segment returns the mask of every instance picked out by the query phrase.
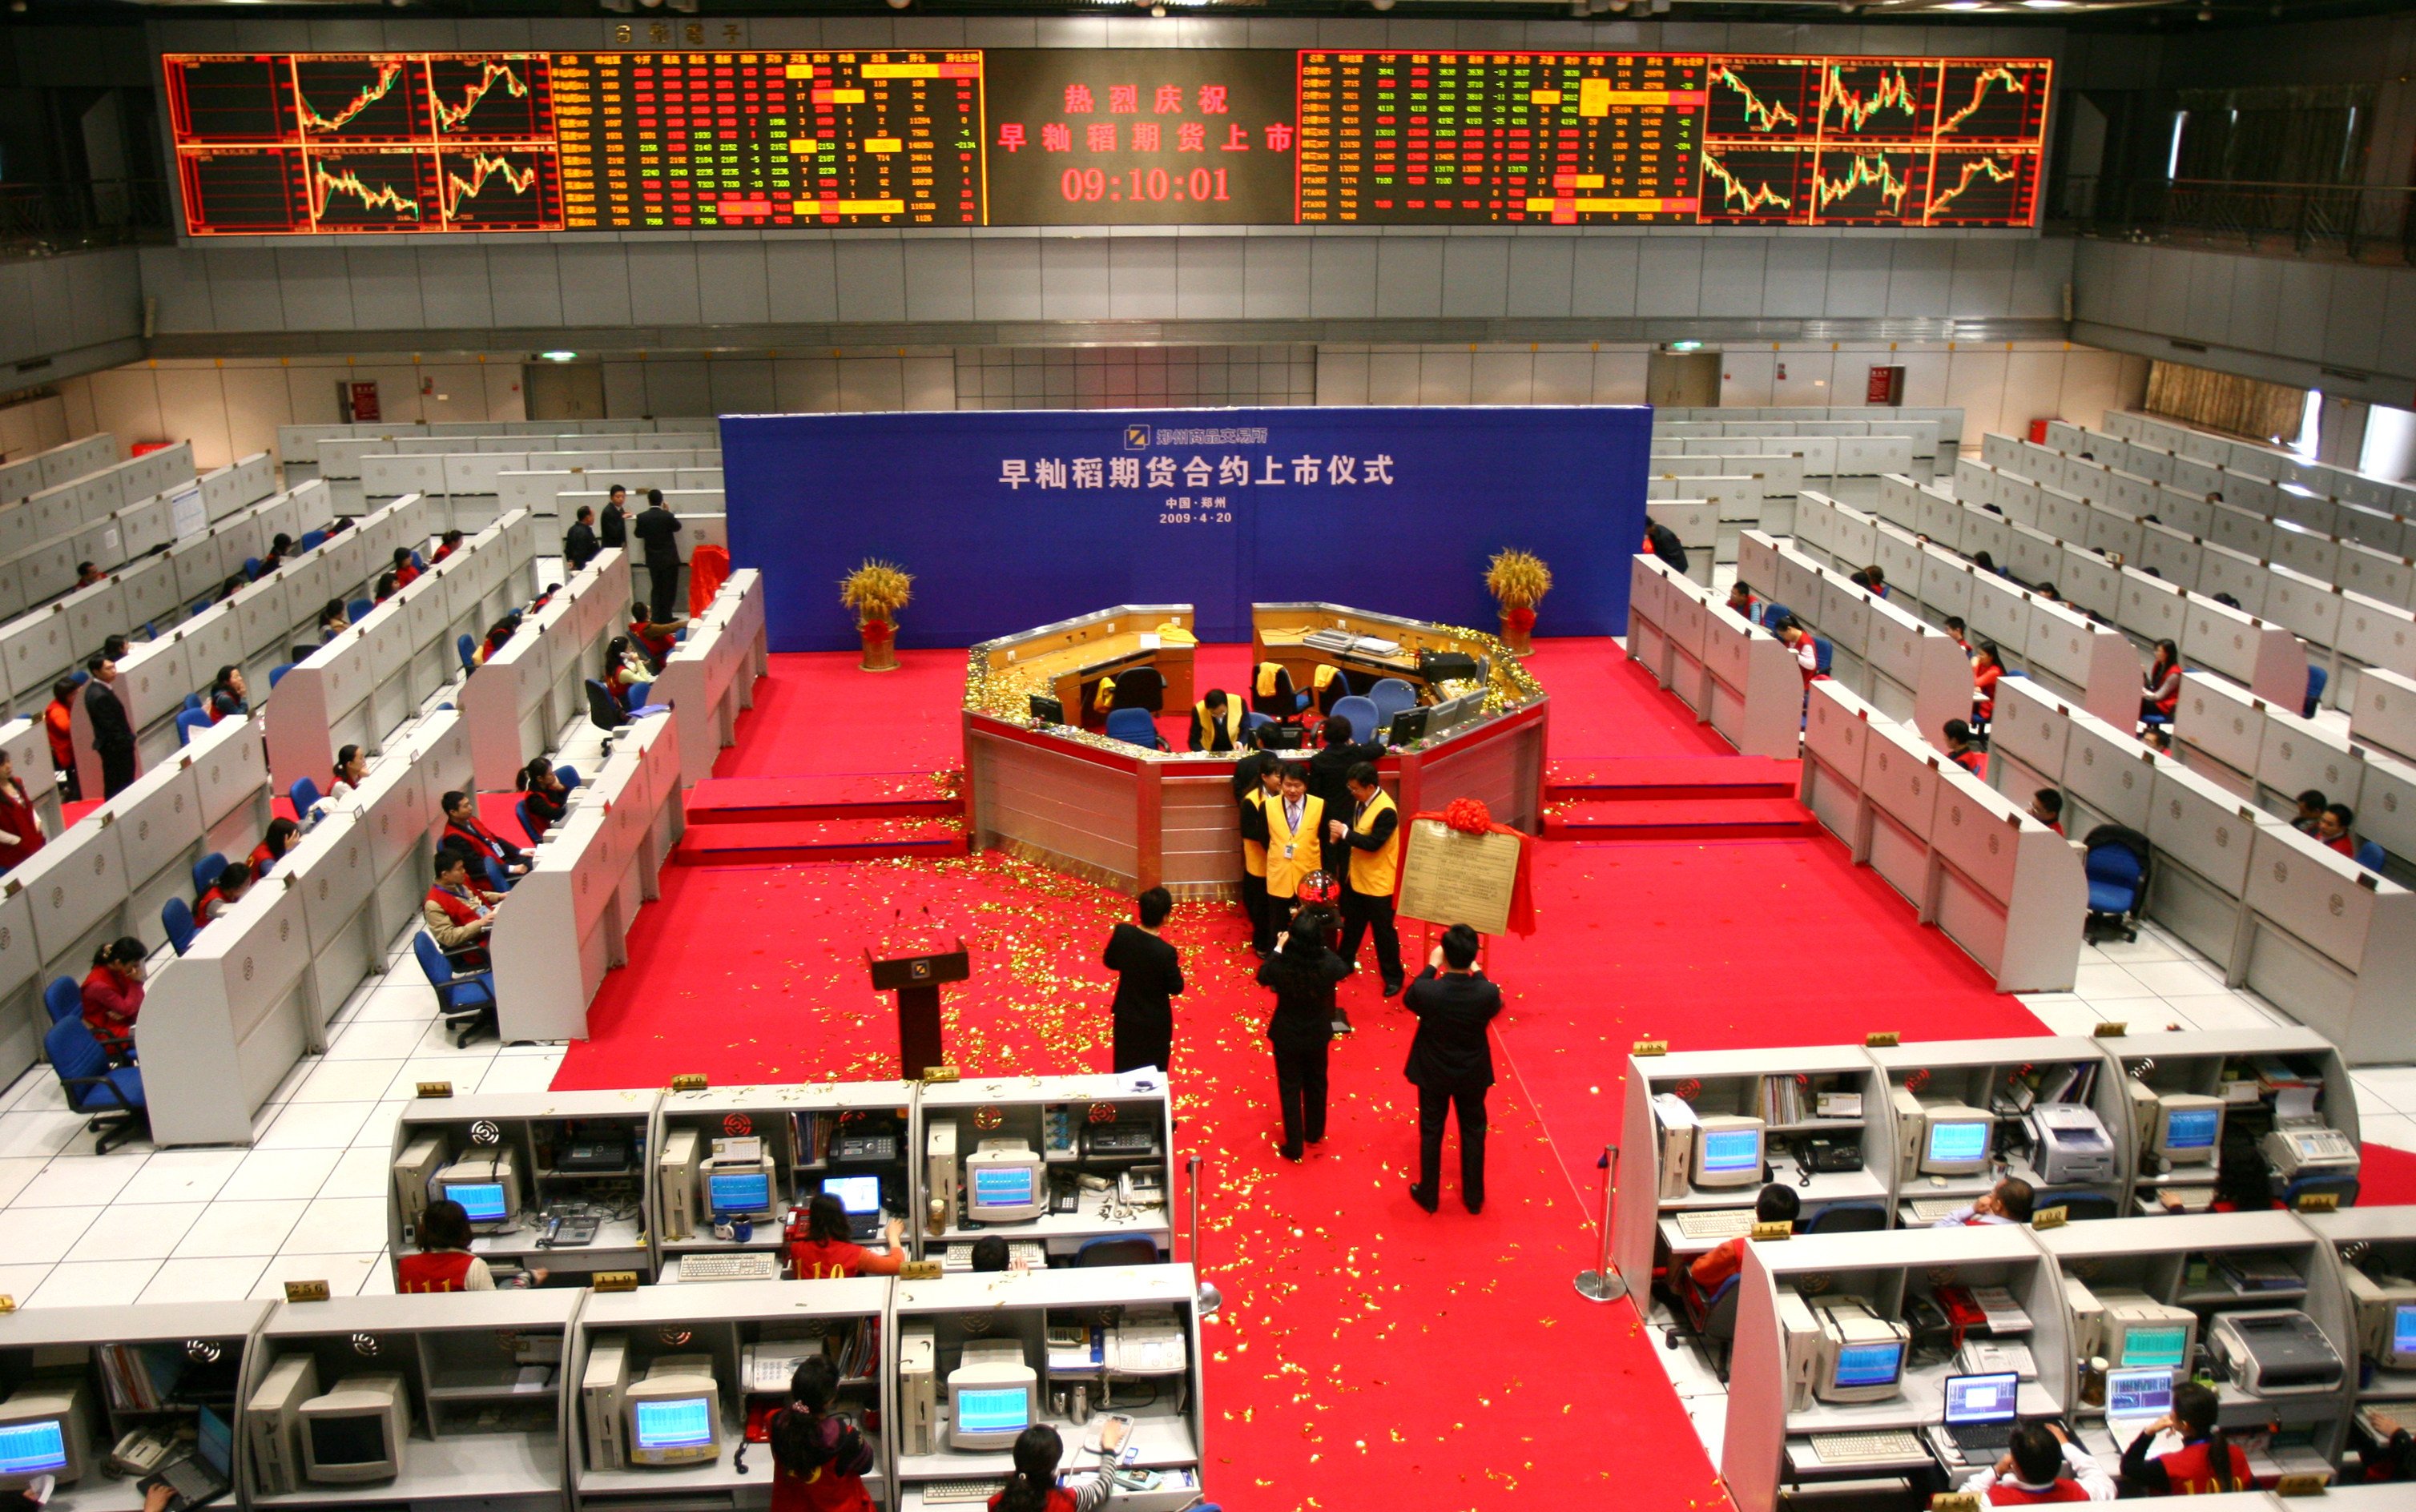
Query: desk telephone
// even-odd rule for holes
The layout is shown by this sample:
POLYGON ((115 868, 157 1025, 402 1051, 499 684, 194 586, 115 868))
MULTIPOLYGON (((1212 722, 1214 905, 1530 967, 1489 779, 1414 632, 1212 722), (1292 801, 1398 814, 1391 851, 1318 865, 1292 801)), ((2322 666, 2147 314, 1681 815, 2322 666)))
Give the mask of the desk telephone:
POLYGON ((145 1426, 129 1430, 116 1442, 109 1460, 110 1468, 121 1475, 139 1478, 155 1473, 178 1446, 178 1436, 171 1430, 159 1426, 145 1426))

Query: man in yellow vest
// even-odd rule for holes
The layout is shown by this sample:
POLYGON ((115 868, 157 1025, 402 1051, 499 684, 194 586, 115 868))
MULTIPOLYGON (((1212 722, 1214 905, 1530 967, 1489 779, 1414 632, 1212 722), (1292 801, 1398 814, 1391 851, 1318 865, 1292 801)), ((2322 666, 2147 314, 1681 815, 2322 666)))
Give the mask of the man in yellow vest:
POLYGON ((1348 848, 1347 889, 1342 899, 1345 921, 1339 954, 1355 970, 1356 952, 1363 936, 1372 933, 1384 996, 1391 997, 1403 991, 1404 978, 1393 899, 1403 844, 1397 803, 1381 786, 1378 769, 1364 760, 1350 767, 1345 779, 1355 808, 1350 821, 1329 821, 1331 839, 1348 848))
POLYGON ((1325 825, 1323 801, 1307 791, 1305 763, 1289 762, 1282 764, 1276 793, 1260 806, 1265 831, 1266 855, 1265 891, 1269 930, 1278 934, 1289 927, 1299 886, 1309 874, 1321 868, 1321 836, 1325 825))
POLYGON ((1272 951, 1276 931, 1266 888, 1268 862, 1266 807, 1279 802, 1279 766, 1271 756, 1260 756, 1252 785, 1239 797, 1245 875, 1242 881, 1242 904, 1252 926, 1252 948, 1262 959, 1272 951))
POLYGON ((1211 689, 1194 708, 1188 744, 1191 751, 1221 754, 1239 753, 1244 747, 1242 737, 1244 712, 1238 700, 1231 699, 1220 689, 1211 689))

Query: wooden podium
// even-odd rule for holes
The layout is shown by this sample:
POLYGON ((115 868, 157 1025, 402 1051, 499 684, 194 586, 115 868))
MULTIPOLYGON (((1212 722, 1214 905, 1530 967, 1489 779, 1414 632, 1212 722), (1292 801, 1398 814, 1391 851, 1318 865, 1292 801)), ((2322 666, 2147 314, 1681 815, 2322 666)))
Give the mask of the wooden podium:
POLYGON ((936 951, 879 960, 865 952, 874 990, 896 992, 901 1080, 921 1080, 929 1070, 945 1064, 940 1010, 940 985, 970 979, 970 954, 959 937, 952 951, 936 951))

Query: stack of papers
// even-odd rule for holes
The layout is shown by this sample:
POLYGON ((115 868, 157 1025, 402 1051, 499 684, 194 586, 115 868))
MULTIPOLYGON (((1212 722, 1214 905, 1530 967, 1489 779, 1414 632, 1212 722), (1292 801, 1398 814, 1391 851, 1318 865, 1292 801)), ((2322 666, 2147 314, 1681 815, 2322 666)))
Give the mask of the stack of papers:
POLYGON ((2030 1332, 2033 1322, 2016 1302, 2008 1289, 2001 1286, 1983 1286, 1971 1289, 1972 1300, 1982 1309, 1986 1325, 1991 1334, 2000 1336, 2030 1332))

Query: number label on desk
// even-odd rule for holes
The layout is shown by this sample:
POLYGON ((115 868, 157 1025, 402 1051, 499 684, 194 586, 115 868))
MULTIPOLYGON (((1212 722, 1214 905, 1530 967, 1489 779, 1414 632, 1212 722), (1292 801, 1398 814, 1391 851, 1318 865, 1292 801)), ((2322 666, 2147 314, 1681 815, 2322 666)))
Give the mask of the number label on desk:
POLYGON ((2340 1200, 2338 1191, 2310 1191, 2300 1194, 2295 1203, 2296 1209, 2303 1212, 2331 1212, 2338 1209, 2340 1200))
POLYGON ((2063 1227, 2068 1220, 2068 1208, 2059 1205, 2038 1210, 2033 1214, 2031 1224, 2035 1232, 2063 1227))
POLYGON ((670 1090, 678 1093, 694 1093, 707 1090, 709 1084, 707 1076, 702 1073, 681 1073, 672 1077, 670 1082, 670 1090))
POLYGON ((942 1084, 959 1082, 960 1075, 959 1067, 951 1063, 924 1067, 920 1079, 927 1084, 942 1084))
POLYGON ((1777 1242, 1791 1238, 1794 1231, 1792 1222, 1784 1219, 1766 1222, 1755 1222, 1750 1236, 1755 1242, 1777 1242))
POLYGON ((1977 1492, 1960 1491, 1934 1493, 1929 1505, 1931 1512, 1981 1512, 1982 1504, 1977 1492))
POLYGON ((596 1271, 591 1275, 591 1289, 596 1293, 612 1293, 635 1292, 639 1283, 638 1274, 634 1270, 596 1271))
POLYGON ((290 1303, 323 1302, 330 1300, 331 1294, 328 1281, 323 1280, 291 1280, 285 1282, 283 1288, 286 1301, 290 1303))
POLYGON ((944 1271, 942 1262, 931 1260, 903 1262, 898 1276, 903 1280, 935 1280, 942 1278, 944 1271))
POLYGON ((2327 1494, 2329 1475, 2318 1472, 2303 1472, 2283 1475, 2278 1477, 2273 1487, 2274 1494, 2283 1497, 2317 1496, 2327 1494))
POLYGON ((1633 1042, 1631 1053, 1636 1057, 1665 1056, 1669 1051, 1669 1042, 1666 1039, 1638 1040, 1633 1042))
POLYGON ((416 1096, 421 1099, 450 1099, 454 1094, 453 1084, 449 1081, 423 1081, 415 1084, 416 1096))
POLYGON ((1876 1031, 1866 1035, 1865 1041, 1866 1048, 1886 1048, 1898 1046, 1900 1042, 1900 1034, 1895 1031, 1876 1031))

